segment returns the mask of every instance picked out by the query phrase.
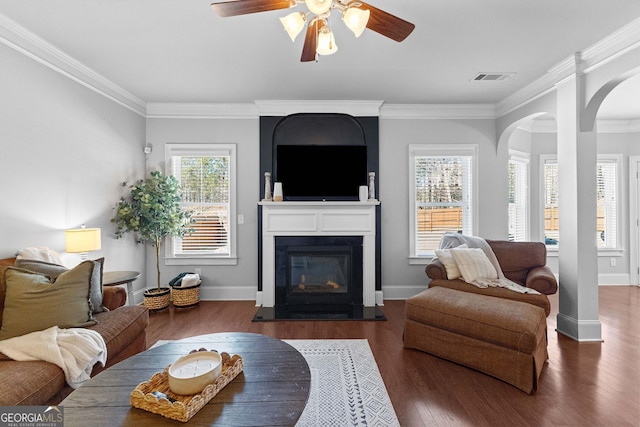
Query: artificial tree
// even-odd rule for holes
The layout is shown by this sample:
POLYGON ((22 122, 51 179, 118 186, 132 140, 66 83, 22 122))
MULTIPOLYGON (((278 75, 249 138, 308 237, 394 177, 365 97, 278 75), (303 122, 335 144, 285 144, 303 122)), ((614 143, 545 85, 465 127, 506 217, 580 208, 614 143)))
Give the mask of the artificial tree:
POLYGON ((121 238, 127 231, 136 233, 140 242, 149 243, 155 246, 157 279, 157 287, 154 291, 149 289, 144 293, 162 292, 160 276, 160 247, 163 239, 167 237, 181 237, 190 231, 189 225, 193 221, 190 214, 182 210, 180 206, 180 188, 178 180, 173 176, 163 174, 157 171, 152 171, 150 176, 131 186, 129 195, 123 198, 117 203, 115 217, 110 221, 116 224, 115 238, 121 238))

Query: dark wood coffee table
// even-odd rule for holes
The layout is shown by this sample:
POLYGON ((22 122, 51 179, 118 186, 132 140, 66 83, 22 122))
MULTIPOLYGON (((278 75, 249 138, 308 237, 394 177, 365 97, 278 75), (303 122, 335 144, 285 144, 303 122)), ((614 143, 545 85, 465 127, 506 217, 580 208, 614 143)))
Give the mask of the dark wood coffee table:
POLYGON ((130 393, 136 386, 192 350, 201 348, 242 355, 245 370, 240 374, 190 420, 187 425, 207 426, 294 426, 306 405, 310 388, 310 370, 304 357, 295 349, 285 342, 262 335, 249 333, 219 333, 193 337, 168 343, 138 354, 105 370, 68 396, 60 405, 64 407, 65 426, 133 426, 186 425, 182 423, 130 406, 130 393))

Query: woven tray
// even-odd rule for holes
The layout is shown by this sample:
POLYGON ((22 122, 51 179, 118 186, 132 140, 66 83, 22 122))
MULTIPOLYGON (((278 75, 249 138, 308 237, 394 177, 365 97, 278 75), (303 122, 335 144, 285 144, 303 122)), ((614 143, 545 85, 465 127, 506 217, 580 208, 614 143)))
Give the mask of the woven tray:
POLYGON ((226 353, 221 353, 223 366, 222 373, 215 382, 208 385, 199 394, 191 395, 178 395, 171 392, 168 382, 168 365, 164 370, 153 375, 150 380, 141 383, 131 392, 130 403, 134 407, 158 414, 168 418, 184 422, 188 421, 192 417, 214 397, 243 370, 243 359, 238 355, 231 356, 226 353), (153 392, 158 392, 168 396, 158 398, 153 392))

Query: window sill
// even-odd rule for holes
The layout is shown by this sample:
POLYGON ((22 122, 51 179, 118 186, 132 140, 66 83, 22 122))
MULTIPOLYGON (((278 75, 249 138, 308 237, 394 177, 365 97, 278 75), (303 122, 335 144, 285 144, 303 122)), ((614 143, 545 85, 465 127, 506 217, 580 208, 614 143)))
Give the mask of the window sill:
POLYGON ((238 265, 238 258, 236 257, 217 258, 209 257, 186 257, 184 258, 165 258, 165 265, 238 265))
POLYGON ((428 265, 435 258, 435 254, 433 255, 429 255, 417 257, 415 256, 409 257, 409 265, 428 265))
MULTIPOLYGON (((598 249, 598 257, 620 257, 624 255, 624 249, 598 249)), ((559 257, 559 248, 551 248, 547 247, 547 257, 559 257)))

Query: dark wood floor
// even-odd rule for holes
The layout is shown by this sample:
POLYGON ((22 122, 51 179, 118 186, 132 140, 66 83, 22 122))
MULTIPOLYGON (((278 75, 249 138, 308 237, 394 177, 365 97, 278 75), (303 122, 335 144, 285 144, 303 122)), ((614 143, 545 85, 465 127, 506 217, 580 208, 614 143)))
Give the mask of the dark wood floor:
POLYGON ((383 310, 389 321, 303 321, 251 322, 256 310, 252 301, 216 302, 202 302, 195 308, 184 310, 171 310, 152 314, 147 339, 149 347, 160 339, 177 339, 202 334, 231 331, 255 332, 282 339, 368 339, 401 425, 410 426, 640 426, 640 288, 624 286, 600 287, 600 318, 603 330, 604 343, 578 343, 555 332, 558 296, 551 296, 552 311, 548 319, 550 359, 543 370, 537 394, 528 395, 509 385, 486 375, 415 350, 403 349, 404 301, 386 301, 383 310))

